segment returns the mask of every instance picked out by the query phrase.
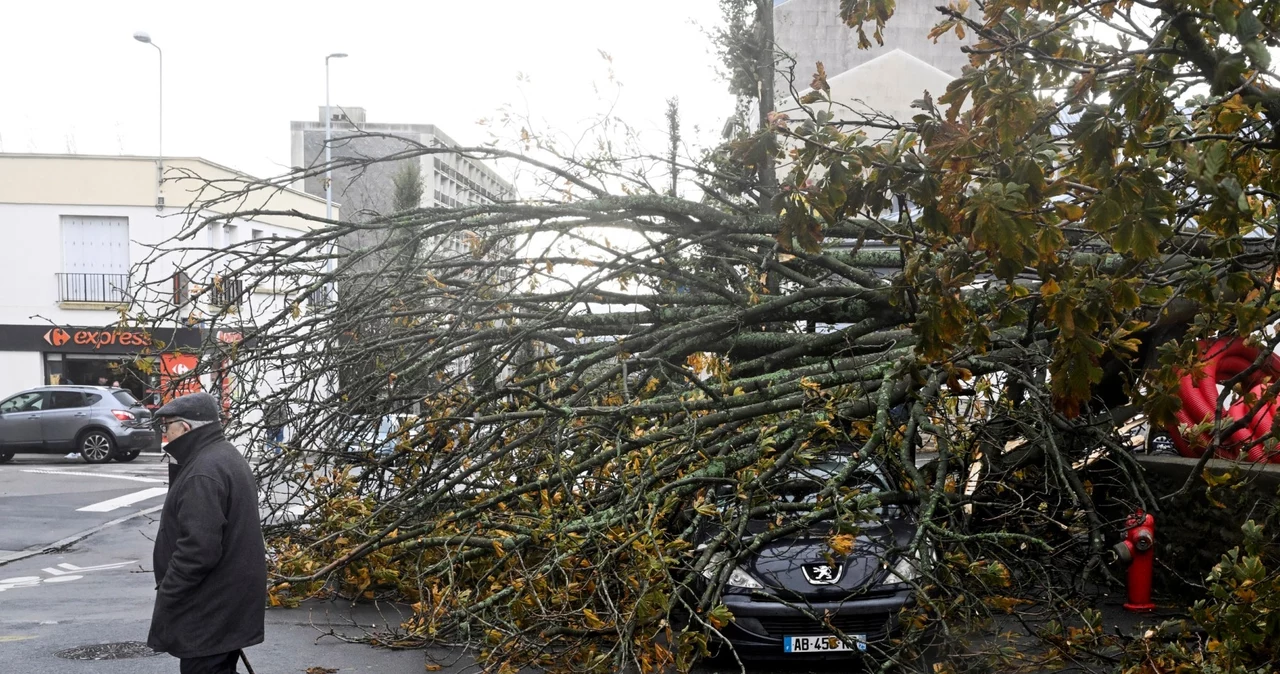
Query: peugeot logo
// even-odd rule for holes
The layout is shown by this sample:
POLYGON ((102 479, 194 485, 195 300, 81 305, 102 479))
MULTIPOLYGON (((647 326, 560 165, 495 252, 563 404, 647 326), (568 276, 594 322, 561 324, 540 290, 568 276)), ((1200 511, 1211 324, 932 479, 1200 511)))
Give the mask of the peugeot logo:
POLYGON ((843 564, 814 563, 802 564, 802 570, 807 581, 813 585, 832 585, 838 582, 842 576, 843 564))

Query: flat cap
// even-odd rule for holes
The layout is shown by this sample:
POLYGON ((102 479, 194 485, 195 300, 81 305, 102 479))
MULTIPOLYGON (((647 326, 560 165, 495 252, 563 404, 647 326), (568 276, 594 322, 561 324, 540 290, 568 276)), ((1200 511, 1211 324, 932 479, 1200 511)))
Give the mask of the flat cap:
POLYGON ((154 418, 176 418, 191 422, 214 422, 219 421, 219 407, 217 399, 205 392, 196 392, 176 398, 159 408, 154 414, 154 418))

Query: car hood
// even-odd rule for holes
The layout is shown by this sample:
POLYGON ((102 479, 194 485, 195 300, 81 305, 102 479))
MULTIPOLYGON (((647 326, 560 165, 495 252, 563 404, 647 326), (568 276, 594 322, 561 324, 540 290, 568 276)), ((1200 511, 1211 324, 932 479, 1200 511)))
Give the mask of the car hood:
POLYGON ((757 553, 741 560, 739 565, 781 598, 803 598, 809 600, 839 600, 866 588, 880 584, 896 560, 890 550, 903 548, 909 543, 913 527, 903 520, 891 520, 875 526, 861 529, 854 537, 854 547, 848 555, 839 555, 832 550, 829 541, 831 530, 828 526, 819 525, 800 535, 784 537, 764 544, 757 553))

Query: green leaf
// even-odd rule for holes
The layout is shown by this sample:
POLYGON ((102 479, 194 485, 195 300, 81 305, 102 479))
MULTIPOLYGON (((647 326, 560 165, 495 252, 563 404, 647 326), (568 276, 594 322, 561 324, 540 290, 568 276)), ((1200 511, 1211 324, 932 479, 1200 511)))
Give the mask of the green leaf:
POLYGON ((1268 49, 1263 43, 1256 39, 1246 41, 1243 45, 1243 50, 1249 57, 1256 68, 1263 71, 1269 67, 1271 58, 1268 49))
POLYGON ((1206 150, 1202 152, 1200 156, 1201 162, 1201 177, 1210 180, 1214 180, 1229 156, 1229 152, 1228 143, 1221 141, 1213 141, 1206 150))
POLYGON ((1161 240, 1159 227, 1145 218, 1128 217, 1121 220, 1112 239, 1112 243, 1116 251, 1122 253, 1128 253, 1141 260, 1153 257, 1158 253, 1158 247, 1161 240))
POLYGON ((1079 336, 1073 339, 1058 339, 1054 362, 1051 366, 1051 388, 1058 408, 1068 417, 1075 417, 1079 412, 1080 406, 1091 397, 1092 385, 1101 381, 1102 371, 1097 362, 1097 356, 1103 352, 1103 345, 1091 337, 1079 336))
POLYGON ((727 625, 733 620, 734 616, 727 606, 720 604, 713 608, 706 614, 709 621, 717 630, 727 625))

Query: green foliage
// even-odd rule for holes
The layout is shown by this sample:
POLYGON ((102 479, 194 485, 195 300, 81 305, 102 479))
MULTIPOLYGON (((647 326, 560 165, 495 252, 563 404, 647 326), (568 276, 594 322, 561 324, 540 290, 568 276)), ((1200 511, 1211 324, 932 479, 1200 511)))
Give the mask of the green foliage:
POLYGON ((1208 597, 1198 601, 1191 608, 1192 629, 1199 633, 1193 636, 1185 627, 1180 631, 1170 625, 1129 646, 1127 672, 1201 672, 1209 674, 1253 674, 1271 671, 1280 659, 1280 560, 1274 538, 1265 537, 1263 527, 1249 519, 1241 528, 1244 544, 1227 552, 1206 578, 1208 597))
POLYGON ((425 188, 420 160, 415 158, 402 162, 393 179, 393 212, 398 213, 415 209, 420 207, 425 188))

